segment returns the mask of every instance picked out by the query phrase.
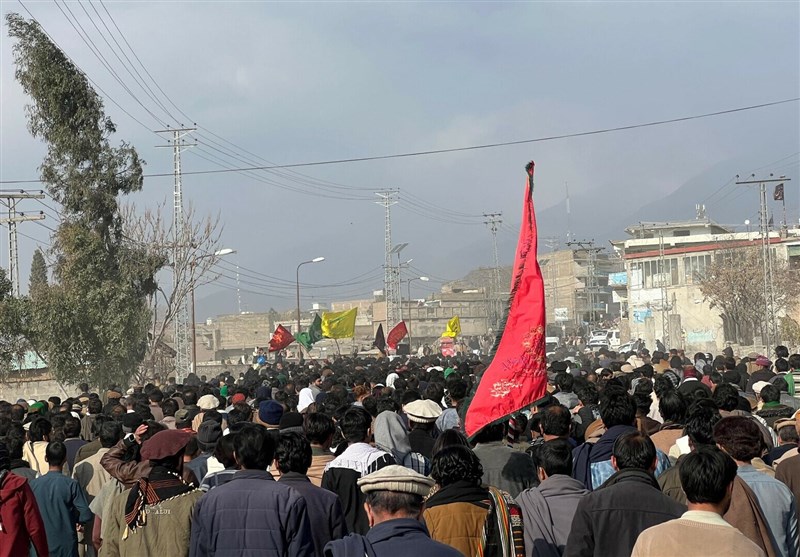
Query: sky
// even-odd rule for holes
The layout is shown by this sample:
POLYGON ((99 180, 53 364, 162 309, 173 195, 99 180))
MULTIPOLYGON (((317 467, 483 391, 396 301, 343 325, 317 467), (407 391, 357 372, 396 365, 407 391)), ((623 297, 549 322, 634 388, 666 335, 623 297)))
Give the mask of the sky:
MULTIPOLYGON (((130 141, 147 162, 146 173, 171 173, 172 153, 152 130, 196 123, 198 146, 183 153, 183 171, 345 159, 529 139, 681 117, 800 97, 800 4, 796 2, 590 3, 443 3, 59 2, 25 2, 26 7, 60 46, 103 91, 107 113, 117 124, 116 141, 130 141), (130 92, 116 81, 77 31, 88 38, 130 92)), ((386 188, 399 189, 399 203, 392 208, 392 243, 409 242, 401 256, 413 260, 404 277, 430 276, 431 282, 414 281, 411 295, 423 296, 473 268, 493 265, 492 238, 481 214, 502 211, 500 261, 511 263, 521 207, 525 162, 536 160, 536 208, 543 211, 563 203, 567 183, 573 202, 600 197, 619 201, 620 214, 669 194, 721 164, 728 176, 744 170, 735 162, 746 158, 793 177, 800 162, 800 102, 775 107, 630 131, 454 153, 271 171, 183 176, 184 198, 201 215, 218 215, 224 227, 219 246, 236 250, 218 268, 220 279, 198 291, 198 314, 293 308, 296 264, 322 255, 326 261, 302 267, 303 304, 368 297, 383 286, 384 212, 373 192, 386 188), (241 301, 236 293, 237 264, 241 301)), ((4 28, 0 43, 0 180, 35 179, 46 148, 26 131, 25 96, 15 79, 11 43, 4 28)), ((35 246, 47 248, 58 214, 52 200, 20 202, 20 210, 48 212, 45 223, 21 223, 20 263, 23 286, 35 246)), ((141 209, 172 201, 172 177, 145 178, 144 189, 129 200, 141 209)), ((602 213, 602 229, 627 227, 612 211, 602 213)), ((798 208, 798 180, 786 189, 789 208, 798 208)), ((6 229, 0 230, 0 265, 8 266, 6 229)), ((1 11, 27 14, 19 2, 1 1, 1 11)))

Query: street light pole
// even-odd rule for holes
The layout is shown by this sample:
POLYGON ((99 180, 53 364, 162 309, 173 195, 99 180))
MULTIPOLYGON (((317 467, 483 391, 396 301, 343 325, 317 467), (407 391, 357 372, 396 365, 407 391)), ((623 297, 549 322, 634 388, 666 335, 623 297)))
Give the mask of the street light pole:
POLYGON ((305 261, 298 264, 296 270, 296 312, 297 328, 296 333, 300 332, 301 321, 300 300, 300 288, 299 275, 300 267, 307 264, 321 262, 326 259, 323 257, 317 257, 311 260, 305 261))
POLYGON ((191 273, 192 281, 190 294, 191 298, 191 323, 192 351, 192 372, 197 372, 196 342, 196 329, 195 306, 195 295, 194 270, 198 260, 208 257, 219 257, 235 253, 237 252, 230 248, 224 248, 213 253, 200 256, 193 259, 191 263, 191 273))
MULTIPOLYGON (((410 306, 411 301, 410 286, 412 281, 419 280, 425 282, 429 281, 429 277, 422 276, 420 277, 415 277, 407 279, 407 290, 409 306, 409 311, 408 320, 410 324, 411 318, 411 304, 410 306)), ((409 341, 409 355, 411 355, 412 344, 412 340, 411 327, 408 325, 407 329, 409 341)))

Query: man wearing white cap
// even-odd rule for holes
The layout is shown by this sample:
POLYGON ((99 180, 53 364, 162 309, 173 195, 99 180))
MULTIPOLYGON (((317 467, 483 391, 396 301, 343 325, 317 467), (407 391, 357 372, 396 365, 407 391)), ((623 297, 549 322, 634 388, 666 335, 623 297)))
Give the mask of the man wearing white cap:
POLYGON ((430 460, 433 456, 433 447, 435 443, 436 436, 435 423, 437 419, 442 413, 442 408, 438 403, 432 400, 416 400, 405 405, 403 409, 408 418, 411 430, 408 436, 412 451, 422 454, 426 458, 430 460))
POLYGON ((392 465, 358 479, 358 485, 366 498, 364 506, 369 519, 370 531, 364 536, 352 534, 343 539, 330 542, 325 547, 325 557, 340 557, 365 555, 371 557, 458 557, 462 554, 453 548, 431 539, 425 526, 420 520, 424 505, 423 501, 434 485, 434 480, 402 466, 392 465))

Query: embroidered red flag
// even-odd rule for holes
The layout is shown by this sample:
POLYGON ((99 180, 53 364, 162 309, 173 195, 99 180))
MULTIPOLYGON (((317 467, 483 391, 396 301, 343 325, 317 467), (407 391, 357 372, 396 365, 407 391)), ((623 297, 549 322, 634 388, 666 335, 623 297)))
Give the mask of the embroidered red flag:
POLYGON ((545 395, 547 385, 545 339, 545 307, 544 286, 540 268, 537 259, 537 230, 532 196, 534 163, 530 162, 526 167, 527 182, 521 227, 514 266, 507 314, 494 358, 484 373, 468 408, 465 421, 465 432, 469 438, 487 425, 506 417, 545 395))
POLYGON ((280 325, 278 325, 269 343, 269 352, 273 352, 281 350, 290 344, 295 341, 295 339, 288 329, 280 325))
POLYGON ((387 345, 392 349, 396 350, 399 343, 408 333, 406 325, 404 321, 402 321, 394 327, 390 332, 387 338, 387 345))

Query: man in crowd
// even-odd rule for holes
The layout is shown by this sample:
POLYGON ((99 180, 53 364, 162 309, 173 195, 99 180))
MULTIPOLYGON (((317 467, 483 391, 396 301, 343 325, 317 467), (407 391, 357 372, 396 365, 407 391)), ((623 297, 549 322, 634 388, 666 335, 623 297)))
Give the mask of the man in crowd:
POLYGON ((700 447, 684 458, 680 470, 680 480, 688 502, 688 510, 679 518, 651 527, 640 534, 633 549, 632 557, 670 557, 679 555, 683 557, 763 557, 765 552, 722 518, 729 508, 737 469, 736 463, 727 455, 715 447, 700 447))
POLYGON ((312 413, 307 416, 305 423, 305 434, 311 445, 312 451, 312 462, 307 473, 311 483, 317 486, 321 486, 323 474, 326 467, 334 458, 334 456, 330 449, 336 427, 332 419, 327 415, 320 413, 312 413))
POLYGON ((483 467, 483 483, 508 492, 512 497, 516 497, 524 490, 534 486, 536 482, 536 471, 532 460, 526 453, 514 450, 505 443, 506 431, 506 422, 485 426, 475 437, 476 444, 474 452, 480 460, 483 467))
POLYGON ((365 508, 370 529, 366 535, 352 534, 340 540, 330 542, 325 549, 326 557, 352 557, 364 555, 379 557, 456 557, 463 555, 453 548, 431 539, 421 521, 424 497, 428 495, 434 483, 432 479, 399 465, 391 465, 359 479, 358 484, 365 496, 365 508))
POLYGON ((687 508, 662 493, 653 475, 657 465, 657 453, 653 442, 645 435, 635 430, 620 435, 614 442, 611 460, 615 473, 595 491, 587 495, 578 503, 563 557, 600 557, 629 555, 640 533, 650 527, 680 517, 687 508))
POLYGON ((0 557, 18 557, 27 555, 31 546, 38 557, 45 557, 49 555, 48 541, 44 523, 34 495, 26 479, 10 472, 10 458, 4 442, 0 441, 0 526, 0 557))
POLYGON ((284 484, 276 482, 266 469, 274 459, 275 443, 273 437, 262 426, 247 424, 234 435, 234 454, 240 469, 228 482, 209 491, 196 505, 191 531, 190 556, 197 557, 212 555, 255 555, 267 552, 294 557, 313 557, 315 552, 306 503, 300 493, 284 484))

